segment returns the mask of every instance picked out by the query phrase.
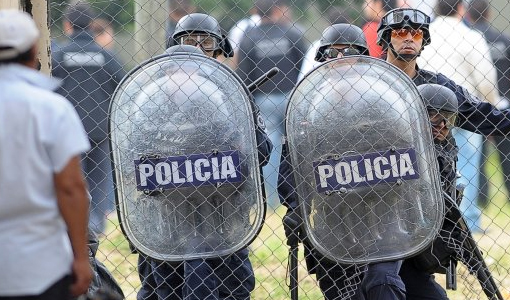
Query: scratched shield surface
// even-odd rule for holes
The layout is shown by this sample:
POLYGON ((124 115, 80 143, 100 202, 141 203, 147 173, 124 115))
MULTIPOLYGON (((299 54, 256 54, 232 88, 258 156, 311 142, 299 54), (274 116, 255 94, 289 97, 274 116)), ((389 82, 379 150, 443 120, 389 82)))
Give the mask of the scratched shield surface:
POLYGON ((433 240, 440 226, 443 212, 438 171, 426 110, 415 86, 403 73, 384 61, 367 57, 356 56, 328 62, 318 67, 302 80, 294 90, 286 112, 287 119, 286 130, 289 149, 295 172, 300 208, 305 218, 306 229, 311 243, 326 257, 342 263, 361 263, 392 260, 410 256, 422 250, 433 240))
POLYGON ((257 152, 253 109, 247 89, 231 71, 216 61, 201 55, 175 54, 171 56, 166 55, 143 63, 128 74, 115 93, 111 108, 110 131, 116 184, 119 219, 124 233, 132 245, 139 251, 153 258, 169 261, 227 255, 247 246, 256 236, 262 225, 265 212, 257 152))

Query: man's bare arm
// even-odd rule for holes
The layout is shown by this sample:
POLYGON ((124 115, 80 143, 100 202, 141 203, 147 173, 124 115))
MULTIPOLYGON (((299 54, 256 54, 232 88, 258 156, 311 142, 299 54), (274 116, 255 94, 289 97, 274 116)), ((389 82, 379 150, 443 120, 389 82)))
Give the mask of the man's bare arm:
POLYGON ((77 296, 86 293, 92 278, 92 272, 89 264, 87 243, 88 239, 88 226, 89 200, 87 196, 86 185, 81 169, 79 156, 75 156, 69 162, 62 171, 54 175, 54 180, 59 209, 62 216, 67 226, 69 236, 73 251, 74 257, 72 268, 74 279, 71 289, 72 295, 77 296))

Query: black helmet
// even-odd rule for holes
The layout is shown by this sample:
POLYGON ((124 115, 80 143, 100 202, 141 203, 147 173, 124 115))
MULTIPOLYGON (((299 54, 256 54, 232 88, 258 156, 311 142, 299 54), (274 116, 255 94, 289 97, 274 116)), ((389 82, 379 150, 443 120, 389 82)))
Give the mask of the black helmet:
POLYGON ((368 48, 364 33, 363 33, 362 29, 357 26, 350 24, 343 23, 339 24, 335 24, 328 27, 323 31, 320 41, 319 47, 316 54, 315 61, 325 61, 324 52, 329 46, 336 44, 351 45, 359 49, 362 55, 369 55, 368 48))
POLYGON ((390 11, 383 16, 377 30, 377 44, 381 46, 385 51, 388 47, 391 40, 391 31, 394 29, 408 28, 417 29, 421 29, 423 32, 423 41, 422 48, 430 43, 431 41, 429 29, 430 21, 430 17, 421 11, 416 9, 406 8, 398 8, 390 11))
POLYGON ((456 117, 458 112, 458 101, 456 96, 454 92, 446 87, 436 84, 424 84, 417 87, 420 94, 428 110, 441 114, 446 121, 449 126, 454 126, 456 117))
POLYGON ((226 36, 222 34, 220 25, 215 18, 206 14, 198 13, 192 13, 181 18, 176 25, 175 30, 172 36, 172 41, 171 45, 175 45, 179 44, 179 37, 188 34, 196 34, 205 33, 217 39, 219 46, 220 47, 214 50, 223 53, 225 57, 233 57, 233 50, 231 45, 226 36))

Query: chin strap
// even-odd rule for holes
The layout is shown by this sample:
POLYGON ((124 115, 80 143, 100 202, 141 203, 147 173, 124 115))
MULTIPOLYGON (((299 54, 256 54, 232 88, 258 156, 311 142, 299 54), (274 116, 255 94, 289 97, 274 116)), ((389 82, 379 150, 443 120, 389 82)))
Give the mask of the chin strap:
POLYGON ((409 62, 410 62, 416 59, 420 56, 421 52, 421 49, 420 52, 417 54, 400 54, 396 52, 392 44, 390 42, 389 44, 389 48, 392 53, 396 58, 398 60, 409 62))

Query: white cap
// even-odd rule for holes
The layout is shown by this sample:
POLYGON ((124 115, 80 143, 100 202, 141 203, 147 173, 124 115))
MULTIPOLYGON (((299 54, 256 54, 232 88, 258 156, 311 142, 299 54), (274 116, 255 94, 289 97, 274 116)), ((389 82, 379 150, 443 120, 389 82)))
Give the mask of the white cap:
POLYGON ((33 47, 34 44, 38 41, 39 35, 39 31, 31 16, 27 13, 22 11, 10 9, 0 10, 0 60, 6 60, 14 58, 21 54, 26 52, 33 47))

